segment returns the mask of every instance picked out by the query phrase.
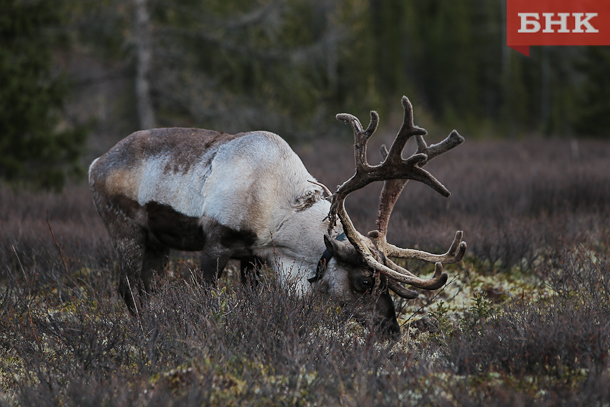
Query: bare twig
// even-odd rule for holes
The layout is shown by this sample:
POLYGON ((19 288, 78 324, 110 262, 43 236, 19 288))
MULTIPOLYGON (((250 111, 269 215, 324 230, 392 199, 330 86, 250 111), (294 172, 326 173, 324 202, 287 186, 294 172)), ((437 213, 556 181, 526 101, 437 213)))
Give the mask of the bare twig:
POLYGON ((55 245, 57 247, 64 269, 64 270, 69 277, 70 273, 70 268, 69 268, 61 246, 57 240, 55 236, 52 228, 49 221, 49 215, 47 211, 47 217, 46 222, 42 220, 40 220, 43 225, 48 229, 51 235, 55 245))

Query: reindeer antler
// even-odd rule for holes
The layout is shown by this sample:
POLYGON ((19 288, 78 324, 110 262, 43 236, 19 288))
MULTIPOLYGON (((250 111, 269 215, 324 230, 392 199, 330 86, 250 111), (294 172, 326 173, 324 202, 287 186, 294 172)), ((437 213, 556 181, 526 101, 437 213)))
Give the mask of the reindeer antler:
POLYGON ((435 289, 442 287, 448 278, 443 272, 442 263, 454 263, 461 260, 466 250, 466 243, 462 240, 463 232, 458 231, 448 252, 442 255, 437 255, 413 249, 403 249, 387 243, 386 238, 390 215, 397 200, 409 179, 421 181, 446 197, 451 194, 437 179, 422 167, 435 157, 461 144, 465 139, 454 130, 443 142, 428 146, 423 137, 427 132, 422 128, 415 126, 413 120, 413 109, 409 100, 403 95, 402 102, 404 110, 403 123, 389 151, 382 145, 381 152, 383 160, 379 165, 373 166, 367 163, 366 154, 368 140, 375 131, 379 122, 379 116, 375 111, 371 111, 371 122, 365 131, 360 122, 355 116, 348 114, 338 114, 336 118, 350 124, 354 132, 356 173, 341 185, 333 195, 329 217, 330 221, 329 230, 335 226, 337 217, 340 219, 347 237, 369 266, 386 274, 390 280, 390 288, 396 293, 406 298, 414 298, 417 294, 401 286, 398 282, 406 283, 418 288, 435 289), (380 197, 378 218, 376 223, 377 229, 368 233, 368 239, 359 233, 355 228, 345 209, 344 203, 348 194, 373 182, 385 180, 380 197), (388 256, 411 259, 416 259, 436 263, 434 277, 428 280, 419 278, 390 260, 388 256), (409 138, 416 136, 417 151, 407 159, 402 158, 402 152, 409 138))

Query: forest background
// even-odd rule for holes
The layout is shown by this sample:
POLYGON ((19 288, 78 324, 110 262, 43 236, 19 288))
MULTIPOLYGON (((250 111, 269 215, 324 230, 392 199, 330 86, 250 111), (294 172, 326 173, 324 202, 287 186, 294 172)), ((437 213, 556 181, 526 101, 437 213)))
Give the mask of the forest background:
MULTIPOLYGON (((610 47, 532 47, 529 59, 505 46, 505 0, 0 0, 0 406, 100 406, 300 405, 543 406, 607 405, 610 395, 610 157, 610 47), (89 163, 131 132, 150 127, 189 126, 231 132, 265 129, 288 139, 312 175, 332 189, 354 173, 352 131, 334 116, 347 111, 367 123, 369 110, 379 110, 382 124, 370 142, 369 163, 379 162, 378 145, 390 142, 402 122, 401 95, 413 102, 415 123, 429 130, 428 142, 435 143, 457 128, 467 142, 426 166, 453 194, 446 200, 421 183, 410 183, 394 208, 388 240, 399 246, 443 253, 457 230, 463 230, 469 250, 461 263, 447 266, 449 281, 442 290, 422 291, 415 301, 394 297, 402 339, 386 344, 353 321, 329 298, 290 296, 263 267, 262 282, 255 289, 241 284, 234 264, 213 291, 184 280, 198 269, 198 253, 172 252, 168 269, 151 301, 134 319, 116 293, 117 258, 84 179, 89 163)), ((358 230, 374 228, 380 182, 350 196, 346 206, 358 230)), ((435 265, 411 261, 405 266, 422 277, 432 274, 435 265)))
POLYGON ((610 47, 534 47, 528 59, 505 46, 505 1, 299 0, 88 0, 74 1, 0 0, 2 15, 0 19, 0 128, 0 178, 57 188, 62 186, 66 175, 83 176, 83 166, 129 133, 143 128, 180 126, 206 128, 230 132, 263 129, 278 133, 291 142, 308 143, 317 138, 352 137, 333 117, 344 110, 364 119, 373 108, 382 114, 382 124, 395 128, 401 115, 399 97, 406 93, 415 104, 420 125, 444 133, 454 128, 470 138, 495 138, 607 136, 610 118, 610 47))

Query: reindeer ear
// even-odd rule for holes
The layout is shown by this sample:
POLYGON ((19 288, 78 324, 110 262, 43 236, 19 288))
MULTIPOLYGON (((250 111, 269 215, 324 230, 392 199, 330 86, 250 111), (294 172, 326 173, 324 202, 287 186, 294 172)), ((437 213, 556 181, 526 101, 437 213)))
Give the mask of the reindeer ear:
POLYGON ((359 264, 360 258, 357 251, 349 241, 343 237, 343 240, 338 240, 341 238, 341 234, 338 239, 332 238, 325 233, 324 238, 325 244, 328 251, 339 260, 345 262, 355 264, 359 264))

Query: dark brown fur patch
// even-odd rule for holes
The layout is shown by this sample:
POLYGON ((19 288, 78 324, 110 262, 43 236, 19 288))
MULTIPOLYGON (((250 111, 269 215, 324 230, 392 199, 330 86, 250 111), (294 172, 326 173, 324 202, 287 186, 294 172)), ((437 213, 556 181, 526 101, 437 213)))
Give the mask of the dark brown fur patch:
POLYGON ((192 165, 196 165, 205 154, 216 147, 244 135, 243 133, 234 135, 203 129, 179 128, 161 128, 137 132, 132 134, 118 143, 114 147, 101 157, 98 165, 100 174, 114 171, 118 168, 128 168, 137 166, 141 162, 153 157, 168 155, 172 158, 164 170, 168 172, 176 172, 185 173, 189 171, 192 165))
POLYGON ((296 209, 297 212, 301 212, 310 208, 316 203, 322 199, 319 194, 320 193, 314 192, 309 194, 308 194, 300 198, 299 199, 297 203, 298 205, 296 209))
POLYGON ((224 226, 218 225, 220 232, 220 242, 222 246, 231 249, 235 254, 233 255, 237 258, 245 256, 251 256, 251 248, 256 241, 257 237, 256 233, 248 230, 237 231, 224 226))
POLYGON ((187 216, 176 211, 169 205, 160 204, 156 202, 149 202, 145 205, 148 221, 148 226, 149 232, 156 240, 164 245, 177 250, 194 251, 198 251, 202 250, 205 242, 204 234, 199 222, 199 218, 187 216))
POLYGON ((173 249, 189 251, 199 251, 203 249, 206 240, 205 233, 213 234, 222 246, 232 251, 234 257, 238 258, 244 256, 251 255, 251 246, 256 242, 257 236, 254 232, 247 230, 239 231, 217 224, 205 231, 201 227, 199 218, 187 216, 174 210, 171 206, 149 201, 145 206, 148 222, 149 233, 154 240, 173 249))
POLYGON ((132 219, 136 217, 137 211, 142 208, 137 202, 133 200, 122 195, 114 195, 109 198, 107 202, 109 210, 118 210, 125 214, 127 217, 132 219))

